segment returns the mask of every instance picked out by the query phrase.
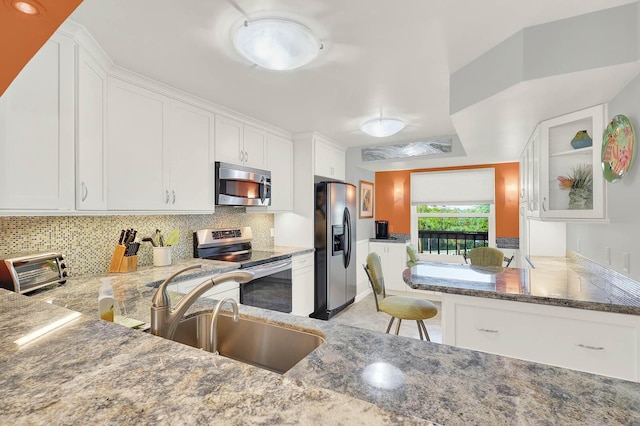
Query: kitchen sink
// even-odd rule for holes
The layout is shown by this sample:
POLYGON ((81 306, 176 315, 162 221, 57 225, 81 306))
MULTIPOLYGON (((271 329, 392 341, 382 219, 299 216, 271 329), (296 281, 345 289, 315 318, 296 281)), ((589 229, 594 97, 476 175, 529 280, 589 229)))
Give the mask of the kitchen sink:
MULTIPOLYGON (((238 322, 234 322, 230 314, 220 313, 217 324, 217 341, 218 351, 220 355, 282 374, 289 370, 297 363, 325 341, 322 337, 306 332, 241 317, 238 322)), ((185 318, 178 325, 172 340, 197 348, 211 351, 211 325, 212 313, 208 312, 185 318)))

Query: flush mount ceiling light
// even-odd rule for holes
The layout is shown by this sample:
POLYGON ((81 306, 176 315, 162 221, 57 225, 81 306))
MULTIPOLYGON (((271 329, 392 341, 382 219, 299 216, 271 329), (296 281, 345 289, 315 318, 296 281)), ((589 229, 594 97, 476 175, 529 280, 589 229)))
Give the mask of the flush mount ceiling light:
POLYGON ((361 130, 368 135, 376 137, 387 137, 395 134, 405 128, 406 124, 402 121, 398 119, 381 117, 379 118, 373 119, 366 122, 361 126, 361 130))
POLYGON ((263 19, 250 22, 246 21, 235 33, 233 39, 234 46, 239 53, 250 61, 264 68, 275 70, 290 70, 298 68, 311 62, 317 55, 321 47, 318 41, 309 29, 298 23, 282 19, 263 19))
POLYGON ((33 0, 11 0, 4 2, 15 10, 23 14, 31 16, 41 15, 44 14, 44 7, 37 2, 33 0))

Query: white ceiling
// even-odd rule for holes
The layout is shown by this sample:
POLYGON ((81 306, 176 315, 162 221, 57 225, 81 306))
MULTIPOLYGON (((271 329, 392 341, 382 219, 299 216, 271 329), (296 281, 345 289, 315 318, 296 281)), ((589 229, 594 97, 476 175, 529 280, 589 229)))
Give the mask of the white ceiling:
MULTIPOLYGON (((449 75, 522 28, 633 2, 628 0, 403 0, 399 1, 375 0, 85 0, 70 18, 84 25, 116 64, 293 133, 317 131, 347 146, 371 145, 433 138, 456 133, 449 111, 449 75), (303 68, 287 72, 268 71, 251 65, 232 49, 231 31, 244 20, 266 16, 280 16, 294 19, 308 26, 324 44, 324 49, 313 63, 303 68), (381 113, 404 119, 409 127, 391 138, 380 139, 365 135, 358 129, 363 122, 381 113)), ((494 153, 504 152, 503 147, 483 143, 482 156, 473 159, 473 149, 464 160, 449 158, 447 165, 483 162, 494 153)), ((498 158, 502 161, 515 161, 518 155, 512 150, 498 158)), ((530 125, 531 116, 523 117, 523 125, 530 125)))

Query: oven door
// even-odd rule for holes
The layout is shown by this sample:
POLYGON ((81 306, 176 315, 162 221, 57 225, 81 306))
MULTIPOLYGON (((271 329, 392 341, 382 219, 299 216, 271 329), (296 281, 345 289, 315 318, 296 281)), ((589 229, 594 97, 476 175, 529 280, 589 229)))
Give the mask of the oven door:
POLYGON ((292 309, 292 278, 291 259, 268 263, 244 269, 254 273, 254 279, 246 283, 240 285, 240 303, 248 306, 252 306, 287 313, 291 313, 292 309))

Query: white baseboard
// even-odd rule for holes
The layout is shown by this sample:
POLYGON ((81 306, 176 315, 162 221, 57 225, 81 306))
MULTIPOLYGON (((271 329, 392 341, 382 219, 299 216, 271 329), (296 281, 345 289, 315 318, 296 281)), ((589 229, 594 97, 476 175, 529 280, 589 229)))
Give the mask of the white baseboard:
POLYGON ((371 289, 369 288, 367 288, 367 289, 363 291, 356 295, 354 302, 355 303, 359 302, 361 300, 371 293, 371 289))

